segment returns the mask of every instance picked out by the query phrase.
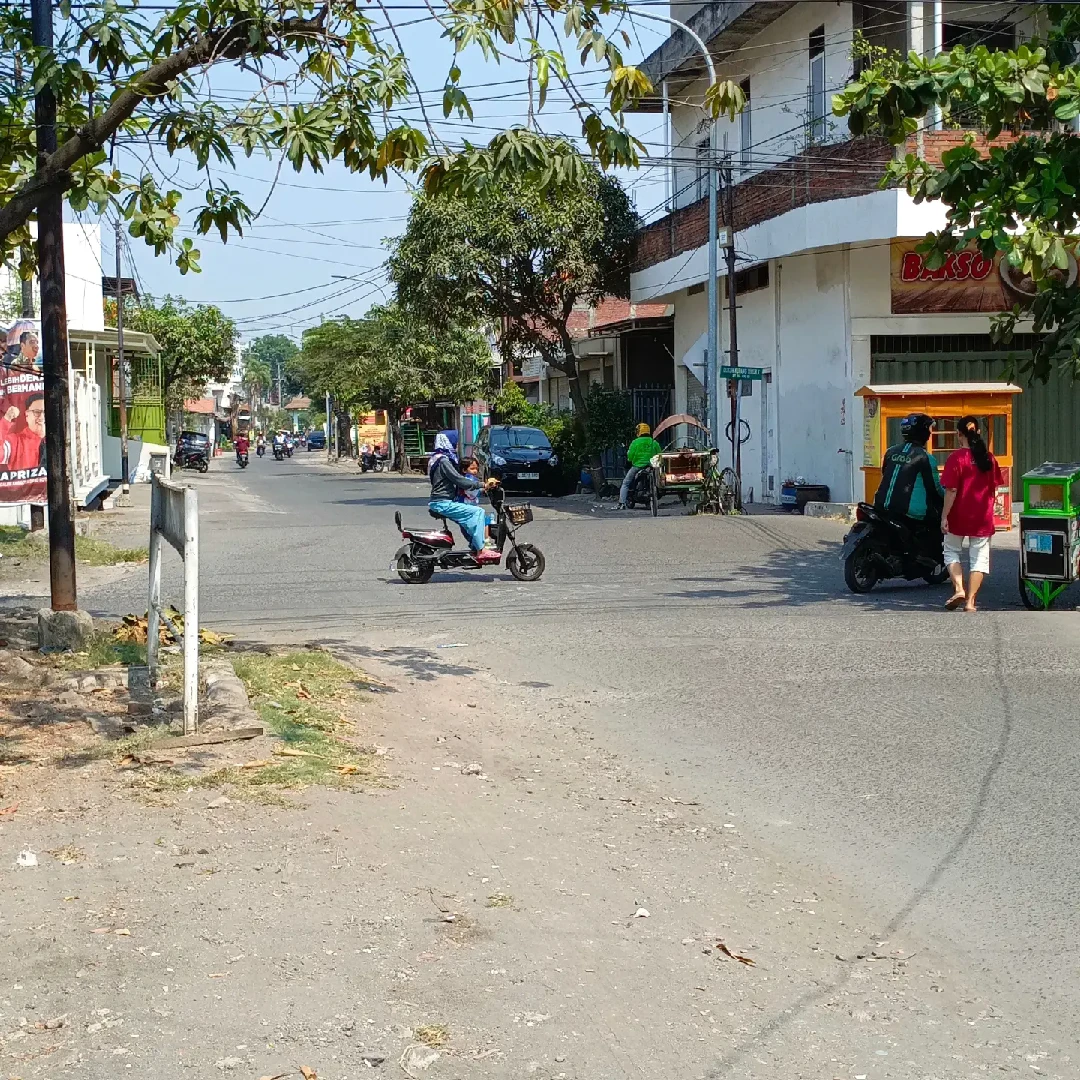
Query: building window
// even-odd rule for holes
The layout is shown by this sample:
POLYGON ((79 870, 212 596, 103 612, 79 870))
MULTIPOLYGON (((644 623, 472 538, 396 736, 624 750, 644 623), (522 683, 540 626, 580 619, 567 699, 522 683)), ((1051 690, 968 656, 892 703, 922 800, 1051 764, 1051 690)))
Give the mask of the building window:
POLYGON ((751 167, 752 136, 751 103, 751 88, 750 79, 748 78, 739 85, 745 97, 745 104, 743 110, 740 114, 740 164, 744 174, 750 171, 751 167))
POLYGON ((735 292, 737 297, 769 287, 769 264, 765 262, 750 267, 735 274, 735 292))
POLYGON ((710 166, 710 142, 707 138, 697 143, 695 160, 696 164, 696 199, 700 200, 708 196, 709 191, 708 184, 711 173, 710 166))
POLYGON ((825 34, 823 24, 811 33, 809 39, 809 79, 807 93, 807 118, 808 138, 811 143, 824 141, 827 135, 826 87, 825 76, 825 34))

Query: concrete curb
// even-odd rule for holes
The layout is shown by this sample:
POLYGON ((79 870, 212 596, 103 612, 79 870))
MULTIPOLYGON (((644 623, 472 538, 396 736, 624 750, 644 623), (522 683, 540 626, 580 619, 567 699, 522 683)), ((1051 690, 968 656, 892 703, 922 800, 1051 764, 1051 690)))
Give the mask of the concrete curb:
POLYGON ((200 666, 201 679, 206 689, 204 714, 200 719, 199 730, 212 730, 250 727, 259 723, 259 718, 251 706, 244 684, 236 674, 231 662, 226 659, 215 659, 202 662, 200 666))
POLYGON ((821 502, 812 502, 805 503, 804 516, 837 520, 852 525, 856 520, 857 503, 821 502))

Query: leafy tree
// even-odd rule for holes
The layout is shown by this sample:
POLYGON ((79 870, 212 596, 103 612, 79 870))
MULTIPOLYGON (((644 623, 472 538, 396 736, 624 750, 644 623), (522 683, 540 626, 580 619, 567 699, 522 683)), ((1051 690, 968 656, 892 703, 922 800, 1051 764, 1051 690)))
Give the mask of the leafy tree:
MULTIPOLYGON (((148 297, 136 304, 125 299, 124 319, 126 328, 151 334, 161 347, 163 390, 166 407, 173 413, 182 408, 184 400, 202 396, 208 382, 227 380, 233 366, 238 335, 234 322, 213 305, 190 305, 182 299, 166 296, 159 300, 148 297)), ((108 324, 115 326, 115 301, 105 306, 108 324)))
POLYGON ((246 365, 249 360, 259 360, 265 365, 271 376, 264 386, 274 386, 281 378, 281 389, 284 400, 280 402, 282 406, 293 396, 303 391, 301 382, 292 370, 291 365, 300 350, 297 344, 290 338, 282 334, 270 334, 257 337, 242 352, 242 360, 246 365))
MULTIPOLYGON (((306 166, 319 173, 332 160, 375 178, 396 170, 420 173, 427 190, 481 191, 512 176, 544 185, 580 180, 583 166, 568 140, 545 140, 536 129, 538 115, 552 81, 568 93, 581 122, 581 136, 604 167, 636 164, 641 146, 623 126, 624 109, 652 87, 603 30, 602 17, 618 6, 609 0, 444 0, 431 10, 455 50, 444 85, 443 115, 473 116, 462 81, 461 56, 473 46, 487 60, 505 58, 526 67, 529 93, 529 125, 497 134, 486 144, 449 149, 428 122, 421 128, 401 119, 399 109, 418 84, 400 47, 389 9, 341 0, 185 0, 169 5, 116 4, 115 0, 85 0, 63 7, 54 49, 34 48, 28 4, 0 5, 0 262, 21 247, 21 271, 30 274, 34 254, 29 227, 43 190, 64 193, 73 211, 115 209, 158 255, 170 250, 180 271, 197 270, 199 253, 190 239, 176 240, 181 196, 157 158, 185 153, 209 176, 210 165, 233 166, 236 155, 265 154, 298 171, 306 166), (593 106, 575 86, 561 44, 568 39, 608 76, 604 107, 593 106), (58 150, 36 162, 33 93, 49 87, 57 102, 58 150), (223 97, 213 76, 217 70, 235 73, 253 90, 243 101, 223 97), (117 144, 146 152, 115 155, 117 144)), ((226 237, 249 222, 253 212, 230 184, 210 178, 195 211, 196 229, 226 237)), ((710 111, 736 110, 743 100, 736 84, 726 83, 709 93, 710 111)))
POLYGON ((250 356, 246 351, 242 358, 241 385, 248 394, 250 402, 254 405, 260 405, 264 395, 270 386, 273 377, 270 366, 266 361, 256 356, 250 356))
POLYGON ((1080 378, 1080 285, 1069 272, 1080 216, 1080 140, 1066 126, 1080 114, 1080 68, 1074 43, 1080 39, 1080 8, 1075 4, 1043 4, 1049 25, 1045 36, 1007 52, 958 46, 935 57, 880 57, 834 100, 833 113, 846 117, 853 135, 882 131, 894 144, 905 143, 935 106, 941 108, 946 124, 983 128, 989 140, 1000 140, 983 156, 973 136, 942 155, 940 167, 910 152, 890 166, 882 184, 902 183, 917 202, 940 201, 946 209, 946 227, 921 245, 929 268, 940 268, 950 253, 974 244, 988 259, 1000 255, 1035 284, 1034 298, 1027 309, 1016 308, 995 320, 994 336, 1008 343, 1021 317, 1031 316, 1036 333, 1043 335, 1031 358, 1018 367, 1045 381, 1058 364, 1080 378))
POLYGON ((364 409, 385 409, 398 437, 401 412, 410 404, 435 399, 460 403, 474 399, 485 391, 491 372, 491 351, 486 337, 467 324, 454 323, 437 328, 393 304, 371 308, 364 319, 334 319, 306 332, 301 353, 294 365, 312 396, 332 395, 337 410, 364 409))
POLYGON ((628 297, 631 247, 640 220, 621 185, 591 165, 583 164, 579 181, 547 192, 520 181, 509 181, 467 200, 442 194, 418 197, 412 206, 405 234, 396 243, 389 262, 401 303, 411 311, 422 312, 438 324, 481 318, 503 327, 500 343, 505 353, 522 357, 535 354, 568 377, 571 401, 582 419, 588 414, 570 324, 575 308, 594 305, 606 296, 628 297))

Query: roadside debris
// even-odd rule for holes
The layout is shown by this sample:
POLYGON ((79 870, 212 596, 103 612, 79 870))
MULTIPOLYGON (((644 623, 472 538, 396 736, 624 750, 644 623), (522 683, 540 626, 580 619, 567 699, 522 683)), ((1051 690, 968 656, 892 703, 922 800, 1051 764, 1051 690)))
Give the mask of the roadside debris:
POLYGON ((438 1051, 427 1047, 421 1044, 411 1044, 405 1048, 399 1060, 399 1065, 406 1074, 411 1077, 415 1076, 415 1071, 423 1071, 429 1068, 440 1056, 438 1051))
POLYGON ((20 852, 17 857, 17 864, 21 867, 36 867, 38 864, 37 854, 29 848, 20 852))
POLYGON ((483 774, 483 767, 478 763, 474 762, 466 765, 461 768, 461 774, 469 776, 479 776, 483 774))
MULTIPOLYGON (((115 640, 126 643, 145 644, 148 636, 148 623, 146 614, 139 616, 129 614, 124 616, 113 632, 115 640)), ((180 644, 180 639, 169 624, 170 621, 178 632, 183 634, 184 615, 174 607, 170 606, 165 613, 168 619, 160 621, 159 630, 159 642, 164 645, 180 644)), ((216 646, 223 646, 232 640, 232 636, 218 633, 202 628, 199 632, 200 642, 205 645, 216 646)))
POLYGON ((716 943, 716 949, 728 958, 735 960, 747 966, 756 966, 756 961, 746 956, 734 953, 728 948, 724 942, 720 941, 716 943))
POLYGON ((650 914, 648 910, 640 906, 634 913, 633 918, 649 918, 650 914))

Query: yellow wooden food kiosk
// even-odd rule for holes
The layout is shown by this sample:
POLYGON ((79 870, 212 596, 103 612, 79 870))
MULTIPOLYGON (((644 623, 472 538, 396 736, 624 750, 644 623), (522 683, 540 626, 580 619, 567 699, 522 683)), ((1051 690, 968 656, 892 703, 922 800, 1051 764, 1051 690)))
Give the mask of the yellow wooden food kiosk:
POLYGON ((1006 482, 998 491, 993 512, 998 529, 1010 529, 1012 524, 1011 469, 1013 465, 1013 395, 1023 392, 1019 386, 997 382, 979 383, 876 384, 864 386, 855 392, 863 401, 863 464, 865 502, 872 502, 880 482, 883 452, 890 446, 903 441, 900 430, 901 420, 912 413, 924 413, 936 419, 936 426, 929 447, 941 472, 949 454, 960 446, 954 422, 961 416, 972 415, 978 419, 989 449, 997 459, 1006 482))

